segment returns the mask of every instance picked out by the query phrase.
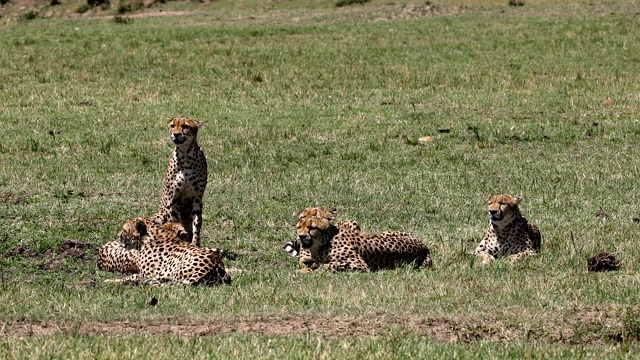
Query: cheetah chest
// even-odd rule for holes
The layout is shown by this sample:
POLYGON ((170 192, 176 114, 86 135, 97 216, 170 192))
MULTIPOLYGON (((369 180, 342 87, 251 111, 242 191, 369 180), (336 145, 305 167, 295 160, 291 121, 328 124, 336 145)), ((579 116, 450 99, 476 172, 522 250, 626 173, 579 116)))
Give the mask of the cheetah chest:
POLYGON ((504 254, 509 254, 517 252, 527 247, 527 242, 528 238, 526 235, 526 231, 520 222, 517 222, 500 230, 492 224, 490 224, 484 246, 488 253, 494 256, 504 254))
POLYGON ((200 169, 189 166, 184 166, 180 167, 176 166, 177 167, 172 180, 172 189, 178 189, 178 197, 181 198, 188 199, 201 196, 204 190, 203 181, 206 177, 200 169))

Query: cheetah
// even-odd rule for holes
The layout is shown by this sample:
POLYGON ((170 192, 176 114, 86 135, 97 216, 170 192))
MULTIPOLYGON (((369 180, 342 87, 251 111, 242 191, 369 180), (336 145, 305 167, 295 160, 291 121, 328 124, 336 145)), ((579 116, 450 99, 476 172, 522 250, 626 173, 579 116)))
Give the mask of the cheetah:
MULTIPOLYGON (((402 232, 388 231, 381 234, 373 234, 360 231, 358 226, 356 230, 345 227, 339 229, 332 221, 336 213, 335 209, 328 210, 332 215, 328 218, 323 216, 326 210, 316 210, 315 215, 300 218, 296 226, 297 239, 300 243, 301 248, 308 251, 313 265, 317 267, 323 266, 330 271, 357 271, 366 272, 394 268, 400 263, 410 264, 421 267, 432 267, 432 262, 429 249, 414 235, 402 232)), ((305 272, 313 270, 313 267, 301 270, 305 272)))
POLYGON ((142 284, 159 285, 165 283, 177 283, 188 285, 230 283, 231 279, 226 271, 218 250, 196 246, 182 240, 177 234, 167 230, 159 231, 153 229, 158 225, 146 217, 126 220, 122 225, 122 229, 118 235, 120 241, 126 250, 138 250, 138 273, 119 279, 104 280, 109 283, 142 284))
MULTIPOLYGON (((317 268, 317 264, 315 264, 308 249, 302 248, 300 242, 296 239, 289 241, 283 246, 283 250, 289 253, 293 257, 299 258, 299 263, 302 267, 311 268, 317 268)), ((337 213, 337 209, 333 208, 317 207, 307 207, 298 215, 298 219, 306 218, 314 216, 324 217, 330 221, 333 222, 337 213)), ((358 232, 361 230, 359 224, 354 221, 341 221, 334 224, 340 231, 353 231, 358 232)))
POLYGON ((522 197, 514 197, 508 194, 499 194, 491 196, 488 200, 488 211, 490 219, 488 228, 484 238, 474 251, 474 255, 481 259, 483 265, 490 263, 500 257, 507 256, 509 262, 513 263, 529 255, 536 255, 541 247, 541 236, 538 228, 533 224, 527 221, 521 214, 518 205, 522 200, 522 197))
POLYGON ((207 183, 207 162, 204 152, 197 142, 198 129, 202 126, 202 122, 185 117, 175 117, 170 120, 168 127, 171 141, 176 145, 168 161, 167 172, 158 212, 152 218, 154 222, 160 225, 169 222, 179 222, 183 224, 188 234, 188 238, 193 245, 199 246, 202 221, 203 197, 207 183))
MULTIPOLYGON (((97 261, 99 269, 112 272, 119 272, 125 274, 132 274, 139 273, 138 260, 139 262, 139 251, 136 249, 126 249, 124 245, 119 239, 108 243, 99 248, 97 261)), ((175 222, 170 222, 161 226, 151 223, 147 218, 146 222, 150 224, 148 231, 153 233, 156 236, 161 236, 162 232, 168 232, 173 234, 183 241, 187 242, 187 233, 182 224, 175 222)))

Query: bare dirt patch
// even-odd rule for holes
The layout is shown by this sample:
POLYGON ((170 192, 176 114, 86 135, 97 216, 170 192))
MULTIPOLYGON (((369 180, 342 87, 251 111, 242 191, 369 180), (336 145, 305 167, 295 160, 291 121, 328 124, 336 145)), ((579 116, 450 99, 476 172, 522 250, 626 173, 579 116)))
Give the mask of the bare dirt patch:
POLYGON ((466 6, 453 5, 441 6, 432 4, 427 2, 419 4, 410 3, 403 6, 399 14, 395 15, 392 19, 406 19, 436 16, 456 15, 464 12, 467 10, 466 6))
POLYGON ((24 244, 19 244, 14 247, 5 253, 4 256, 5 258, 22 257, 32 257, 40 255, 36 252, 30 249, 28 245, 24 244))
POLYGON ((463 317, 456 319, 415 315, 404 315, 380 313, 352 316, 317 316, 301 315, 212 318, 206 321, 186 322, 176 319, 151 322, 83 322, 76 324, 68 322, 40 322, 23 319, 6 324, 0 331, 0 338, 11 337, 49 336, 69 332, 91 335, 110 335, 114 336, 134 334, 174 336, 188 338, 193 337, 235 333, 246 334, 281 335, 311 333, 334 339, 349 337, 379 337, 402 331, 424 335, 442 343, 461 342, 469 342, 479 340, 505 342, 519 342, 525 340, 539 342, 581 344, 602 343, 624 332, 619 314, 596 310, 587 310, 559 316, 555 314, 535 315, 536 322, 532 324, 518 319, 512 320, 505 320, 463 317))
POLYGON ((25 205, 29 203, 29 197, 24 195, 14 194, 1 194, 0 196, 0 200, 1 200, 15 206, 21 205, 25 205))
POLYGON ((192 15, 198 13, 197 11, 173 11, 153 10, 137 13, 133 13, 125 16, 132 18, 158 17, 161 16, 175 16, 192 15))
POLYGON ((84 258, 84 251, 92 248, 92 246, 83 242, 79 240, 71 239, 66 239, 55 251, 56 255, 61 258, 71 257, 80 258, 84 258))

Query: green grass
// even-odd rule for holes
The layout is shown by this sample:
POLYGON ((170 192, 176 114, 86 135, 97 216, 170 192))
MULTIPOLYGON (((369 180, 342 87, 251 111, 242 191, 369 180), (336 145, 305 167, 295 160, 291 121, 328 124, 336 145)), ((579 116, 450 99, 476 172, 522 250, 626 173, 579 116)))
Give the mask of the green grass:
POLYGON ((127 358, 146 345, 148 357, 250 358, 255 356, 304 358, 501 357, 625 357, 637 350, 640 255, 637 245, 640 211, 638 191, 640 149, 639 74, 638 2, 626 1, 611 3, 525 1, 525 6, 508 6, 507 1, 436 3, 434 11, 380 1, 338 8, 331 1, 263 2, 247 1, 204 3, 172 2, 146 10, 185 11, 181 16, 135 17, 123 24, 108 17, 13 19, 9 8, 0 20, 0 124, 0 322, 0 357, 127 358), (101 282, 119 275, 96 270, 95 248, 114 239, 123 220, 156 211, 170 148, 165 128, 168 119, 179 114, 205 121, 199 137, 210 164, 204 211, 203 245, 226 248, 236 256, 224 264, 240 269, 231 286, 158 289, 112 286, 101 282), (419 235, 433 252, 434 268, 426 272, 403 269, 367 274, 296 274, 296 262, 279 249, 292 235, 297 212, 315 204, 338 207, 338 219, 357 220, 366 231, 405 230, 419 235), (521 211, 542 230, 543 246, 540 255, 513 266, 501 261, 481 269, 471 254, 487 227, 485 198, 499 191, 525 196, 521 211), (78 239, 95 247, 82 258, 63 258, 55 271, 41 268, 65 239, 78 239), (586 258, 600 251, 614 252, 625 264, 616 273, 586 274, 586 258), (138 331, 117 331, 122 322, 140 325, 138 331), (188 327, 181 335, 166 329, 179 322, 188 327), (20 244, 29 249, 21 255, 7 255, 20 244), (248 326, 262 321, 279 332, 248 326), (206 326, 229 327, 229 333, 218 334, 206 326), (423 146, 416 141, 427 134, 435 140, 423 146), (330 324, 345 320, 354 331, 330 324), (313 326, 298 328, 297 319, 305 319, 313 326), (155 308, 145 305, 153 296, 159 300, 155 308), (39 332, 33 326, 59 330, 39 332), (609 217, 595 216, 602 209, 609 217))

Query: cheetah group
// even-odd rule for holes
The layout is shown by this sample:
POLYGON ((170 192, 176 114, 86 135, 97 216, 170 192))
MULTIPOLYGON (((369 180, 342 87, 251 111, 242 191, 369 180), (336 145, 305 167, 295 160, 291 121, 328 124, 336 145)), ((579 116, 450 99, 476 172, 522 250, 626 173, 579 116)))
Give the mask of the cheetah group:
MULTIPOLYGON (((189 285, 230 283, 231 279, 223 263, 220 250, 200 246, 204 195, 207 183, 207 163, 205 155, 197 140, 197 134, 202 122, 186 117, 174 117, 169 121, 168 128, 170 139, 175 147, 169 159, 159 209, 153 216, 124 220, 116 240, 104 244, 98 251, 98 268, 107 271, 124 273, 126 278, 104 280, 109 283, 144 284, 154 285, 177 284, 189 285)), ((327 207, 307 207, 299 215, 294 239, 285 243, 282 249, 298 260, 300 272, 312 272, 317 270, 366 272, 394 268, 399 265, 407 265, 419 268, 430 268, 433 264, 430 251, 424 242, 414 234, 389 230, 379 234, 364 232, 356 221, 335 221, 337 209, 327 207)), ((490 196, 487 203, 489 224, 484 237, 473 253, 484 266, 503 257, 510 262, 516 262, 527 256, 536 255, 541 247, 541 236, 537 227, 523 217, 519 209, 522 198, 504 194, 490 196)))

